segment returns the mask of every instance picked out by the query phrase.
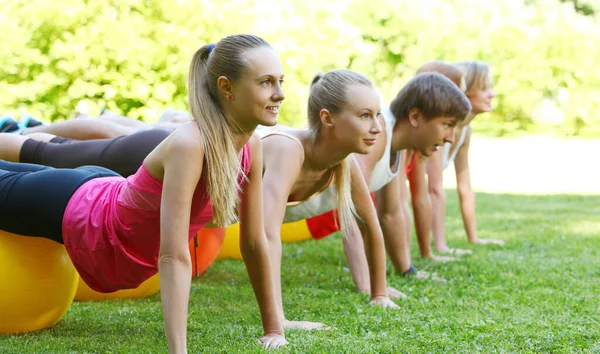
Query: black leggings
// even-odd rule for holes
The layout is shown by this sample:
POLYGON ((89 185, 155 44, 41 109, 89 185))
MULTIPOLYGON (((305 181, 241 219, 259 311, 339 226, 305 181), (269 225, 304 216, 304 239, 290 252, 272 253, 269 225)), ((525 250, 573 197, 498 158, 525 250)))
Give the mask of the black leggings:
POLYGON ((94 178, 119 176, 115 173, 105 168, 94 166, 85 166, 74 169, 56 169, 51 167, 21 163, 13 163, 0 160, 0 230, 25 236, 44 237, 63 244, 62 233, 62 221, 65 210, 70 199, 77 189, 86 182, 94 178))
POLYGON ((31 163, 61 168, 74 168, 87 165, 93 165, 105 167, 125 177, 135 174, 148 154, 169 135, 170 131, 159 129, 152 129, 137 132, 131 135, 108 139, 80 141, 62 138, 56 138, 49 142, 42 142, 30 139, 23 144, 20 154, 20 162, 31 163))

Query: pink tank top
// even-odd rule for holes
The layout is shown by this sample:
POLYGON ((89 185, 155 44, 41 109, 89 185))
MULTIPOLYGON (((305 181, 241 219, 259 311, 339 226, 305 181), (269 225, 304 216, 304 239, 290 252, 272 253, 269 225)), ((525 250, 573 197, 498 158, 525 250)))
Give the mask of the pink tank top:
MULTIPOLYGON (((79 187, 69 201, 63 217, 62 230, 65 247, 75 267, 86 284, 96 291, 107 292, 135 288, 158 271, 158 258, 160 243, 160 207, 163 182, 152 176, 143 163, 136 173, 126 179, 122 177, 109 177, 92 179, 79 187)), ((205 186, 205 169, 195 190, 191 208, 189 234, 190 240, 212 217, 211 202, 205 186)), ((249 173, 251 161, 249 142, 242 149, 241 165, 245 175, 249 173)), ((244 176, 238 176, 238 184, 244 183, 244 176)))

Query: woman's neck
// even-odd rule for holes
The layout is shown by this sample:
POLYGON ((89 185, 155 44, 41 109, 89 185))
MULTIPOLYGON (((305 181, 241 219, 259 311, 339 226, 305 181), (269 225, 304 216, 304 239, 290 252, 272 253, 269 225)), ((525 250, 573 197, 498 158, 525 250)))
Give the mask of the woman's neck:
POLYGON ((235 130, 232 132, 234 140, 235 147, 237 151, 238 151, 242 150, 244 146, 249 140, 254 133, 256 128, 256 126, 255 126, 251 129, 243 129, 235 130))
POLYGON ((330 137, 326 137, 321 134, 315 136, 310 132, 308 132, 306 139, 303 139, 303 143, 305 152, 305 163, 312 171, 322 171, 330 169, 342 162, 350 153, 339 148, 330 137))
POLYGON ((470 112, 466 117, 465 119, 460 122, 459 122, 458 126, 460 127, 464 127, 469 125, 472 120, 479 114, 470 112))

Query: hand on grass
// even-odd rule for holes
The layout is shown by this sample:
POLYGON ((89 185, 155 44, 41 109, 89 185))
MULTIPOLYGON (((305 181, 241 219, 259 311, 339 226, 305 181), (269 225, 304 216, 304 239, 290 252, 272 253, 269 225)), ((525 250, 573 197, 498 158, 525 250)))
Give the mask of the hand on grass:
POLYGON ((472 250, 462 249, 454 248, 450 248, 446 247, 445 249, 441 250, 436 250, 440 253, 445 254, 451 254, 456 256, 459 257, 466 254, 472 254, 472 250))
POLYGON ((479 238, 473 243, 477 244, 481 244, 483 245, 492 244, 502 246, 504 246, 504 241, 500 240, 492 239, 483 239, 479 238))
POLYGON ((387 291, 388 297, 393 299, 402 298, 407 298, 408 296, 402 292, 392 287, 387 287, 387 291))
POLYGON ((382 307, 383 308, 390 308, 394 309, 399 308, 399 306, 390 300, 389 297, 379 296, 373 298, 369 301, 369 305, 373 305, 382 307))
POLYGON ((423 271, 421 270, 416 272, 418 273, 415 276, 416 279, 425 280, 429 279, 431 275, 429 272, 423 271))
POLYGON ((438 263, 442 263, 455 261, 459 260, 455 257, 445 256, 434 255, 433 252, 428 258, 432 261, 438 263))
POLYGON ((440 276, 436 273, 432 273, 431 279, 435 281, 442 282, 442 283, 446 283, 447 281, 446 279, 440 276))
POLYGON ((442 277, 441 277, 436 273, 431 273, 424 271, 416 271, 418 272, 414 275, 410 276, 420 280, 427 280, 431 279, 431 280, 440 282, 444 283, 448 282, 442 277))
POLYGON ((276 333, 273 333, 265 335, 258 340, 260 344, 262 344, 265 349, 271 349, 283 346, 288 344, 288 343, 284 336, 276 333))
POLYGON ((322 323, 306 321, 294 321, 284 320, 283 325, 284 329, 291 329, 314 330, 329 330, 332 328, 322 323))
MULTIPOLYGON (((401 298, 407 298, 408 296, 402 292, 392 287, 387 287, 386 289, 389 298, 394 298, 392 299, 401 298)), ((358 290, 362 293, 369 295, 371 294, 370 288, 362 290, 358 290)))

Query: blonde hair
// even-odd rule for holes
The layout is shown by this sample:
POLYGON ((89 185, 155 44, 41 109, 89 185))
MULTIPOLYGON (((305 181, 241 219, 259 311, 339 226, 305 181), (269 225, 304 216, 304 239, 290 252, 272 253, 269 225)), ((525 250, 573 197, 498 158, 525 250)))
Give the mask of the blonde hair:
POLYGON ((467 89, 466 88, 466 93, 469 94, 475 91, 483 90, 487 89, 491 85, 490 68, 487 64, 481 62, 475 61, 463 61, 455 64, 464 70, 466 74, 465 80, 467 89))
MULTIPOLYGON (((313 138, 317 136, 321 129, 320 111, 325 108, 333 114, 341 112, 350 99, 347 93, 349 85, 365 85, 370 87, 374 87, 373 83, 365 76, 352 70, 342 69, 337 69, 324 73, 317 73, 312 79, 308 104, 308 116, 309 128, 313 135, 313 138)), ((352 218, 355 217, 360 221, 351 194, 351 176, 352 156, 351 154, 334 167, 334 177, 336 189, 340 229, 343 235, 347 235, 351 232, 352 218)))
POLYGON ((206 45, 197 50, 191 61, 189 77, 189 107, 191 115, 198 123, 203 140, 205 152, 206 182, 212 205, 213 219, 216 225, 224 226, 236 220, 236 209, 240 187, 237 180, 239 175, 243 173, 234 142, 233 132, 238 126, 235 118, 226 114, 222 106, 218 92, 217 81, 219 77, 223 76, 234 82, 240 79, 246 70, 248 64, 242 55, 245 51, 261 47, 271 47, 266 41, 257 36, 244 34, 225 37, 215 44, 206 45))
POLYGON ((440 73, 421 73, 412 78, 399 92, 395 99, 390 103, 390 109, 397 121, 407 120, 411 109, 416 108, 421 112, 426 120, 430 120, 440 117, 453 117, 460 121, 464 120, 471 109, 471 105, 465 94, 449 79, 441 74, 440 73))
POLYGON ((436 72, 441 74, 449 78, 453 82, 460 88, 462 80, 465 79, 466 73, 462 68, 457 65, 450 64, 442 61, 437 60, 433 60, 425 63, 418 69, 417 74, 427 72, 436 72))

